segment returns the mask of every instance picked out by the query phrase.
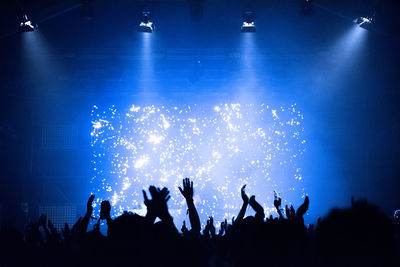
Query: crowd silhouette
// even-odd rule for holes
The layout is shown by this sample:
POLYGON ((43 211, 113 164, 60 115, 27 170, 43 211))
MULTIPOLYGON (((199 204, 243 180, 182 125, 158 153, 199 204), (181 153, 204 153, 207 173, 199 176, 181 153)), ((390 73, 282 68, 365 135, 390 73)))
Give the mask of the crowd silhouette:
POLYGON ((265 217, 264 209, 257 201, 254 195, 249 197, 245 191, 246 184, 241 189, 242 206, 236 217, 222 222, 219 230, 215 228, 213 217, 209 217, 203 230, 193 199, 194 191, 193 182, 186 178, 179 190, 186 201, 189 217, 190 225, 184 221, 179 232, 166 205, 170 197, 168 189, 150 186, 147 192, 143 190, 143 196, 147 211, 145 216, 126 212, 113 220, 110 215, 112 207, 107 200, 101 202, 100 217, 92 229, 88 229, 93 210, 92 204, 96 196, 92 195, 88 199, 86 213, 72 226, 66 224, 59 232, 45 215, 41 215, 38 221, 29 223, 24 234, 10 227, 3 227, 0 233, 0 265, 67 266, 85 265, 116 266, 400 266, 396 254, 398 250, 396 239, 397 224, 378 209, 364 200, 352 200, 349 208, 332 210, 327 217, 318 220, 317 224, 305 225, 303 218, 309 207, 310 199, 306 196, 303 203, 296 209, 292 206, 282 207, 282 199, 276 196, 274 202, 279 217, 265 217), (100 221, 107 223, 107 234, 103 235, 100 230, 100 221), (246 211, 249 205, 255 212, 255 216, 246 216, 246 211))

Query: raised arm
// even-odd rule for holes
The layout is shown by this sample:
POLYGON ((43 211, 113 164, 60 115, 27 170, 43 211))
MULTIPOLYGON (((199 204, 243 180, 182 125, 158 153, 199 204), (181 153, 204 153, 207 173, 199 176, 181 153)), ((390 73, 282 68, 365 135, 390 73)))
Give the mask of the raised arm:
POLYGON ((171 232, 172 233, 178 235, 178 231, 173 221, 173 219, 168 210, 168 206, 167 203, 170 198, 169 191, 166 187, 162 189, 154 187, 155 186, 150 186, 149 190, 152 196, 152 200, 154 204, 155 214, 158 217, 170 228, 171 232))
POLYGON ((259 221, 263 221, 265 216, 264 210, 262 206, 255 200, 255 196, 254 195, 250 197, 249 203, 250 205, 256 213, 255 215, 255 219, 259 221))
POLYGON ((151 200, 148 198, 145 190, 142 190, 144 199, 144 204, 146 205, 147 211, 145 218, 149 223, 153 224, 156 218, 155 209, 153 200, 151 200))
POLYGON ((297 209, 296 213, 296 217, 298 221, 304 224, 304 219, 303 217, 304 215, 307 211, 309 207, 309 198, 310 197, 306 196, 304 201, 302 205, 297 209))
POLYGON ((279 197, 277 193, 275 192, 277 191, 274 191, 275 197, 274 201, 274 205, 279 215, 280 220, 281 219, 285 219, 284 218, 282 211, 281 204, 282 200, 281 197, 279 197))
POLYGON ((191 229, 190 231, 194 234, 199 235, 200 233, 201 228, 199 216, 194 204, 193 197, 194 192, 193 187, 193 181, 189 181, 191 180, 189 178, 185 178, 184 180, 183 178, 183 189, 180 187, 178 187, 181 193, 184 197, 186 201, 188 207, 190 224, 191 224, 191 229))
POLYGON ((247 208, 249 203, 249 199, 245 192, 245 190, 246 184, 242 186, 241 191, 241 195, 243 202, 242 206, 237 217, 236 222, 243 220, 247 208))
POLYGON ((95 197, 95 195, 91 195, 88 200, 87 203, 87 210, 85 215, 82 220, 80 225, 80 229, 82 232, 82 233, 87 231, 87 228, 89 223, 90 217, 91 219, 93 209, 92 204, 95 197))

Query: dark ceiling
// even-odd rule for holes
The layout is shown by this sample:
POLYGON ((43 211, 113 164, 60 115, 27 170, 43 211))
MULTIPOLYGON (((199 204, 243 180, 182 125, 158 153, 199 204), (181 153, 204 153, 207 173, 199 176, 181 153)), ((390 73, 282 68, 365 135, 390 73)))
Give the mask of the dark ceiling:
MULTIPOLYGON (((339 17, 348 18, 354 18, 360 16, 365 16, 376 15, 376 24, 375 29, 386 35, 393 35, 396 39, 399 32, 400 18, 400 6, 399 1, 391 0, 315 0, 314 4, 317 10, 325 10, 339 17)), ((0 36, 4 37, 17 32, 19 21, 18 16, 25 13, 31 16, 36 22, 45 23, 50 20, 53 22, 61 15, 74 9, 79 8, 83 0, 60 0, 56 1, 48 0, 8 0, 0 2, 0 25, 0 36)), ((247 0, 158 0, 144 0, 140 1, 136 0, 126 0, 110 1, 104 0, 93 0, 92 3, 95 10, 107 9, 111 6, 122 5, 120 6, 139 5, 151 8, 158 5, 166 5, 171 4, 171 6, 178 4, 184 5, 188 5, 195 3, 203 5, 206 10, 208 6, 220 4, 223 8, 220 9, 221 14, 227 14, 227 10, 234 6, 242 6, 244 8, 250 6, 258 6, 263 5, 271 8, 275 5, 282 5, 282 3, 294 3, 303 1, 301 0, 255 0, 251 1, 247 0)))

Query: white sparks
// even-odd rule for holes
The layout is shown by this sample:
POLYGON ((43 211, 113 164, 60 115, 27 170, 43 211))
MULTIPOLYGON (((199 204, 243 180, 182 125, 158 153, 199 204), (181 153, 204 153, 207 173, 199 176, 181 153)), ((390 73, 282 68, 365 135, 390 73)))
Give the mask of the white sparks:
POLYGON ((160 117, 162 118, 163 124, 164 129, 168 129, 170 127, 170 123, 168 122, 163 114, 161 114, 160 117))
MULTIPOLYGON (((91 132, 92 168, 94 175, 92 183, 100 204, 102 199, 109 199, 113 205, 113 216, 121 215, 126 210, 145 213, 141 189, 147 189, 150 184, 159 187, 167 186, 172 194, 168 204, 171 214, 178 222, 185 217, 186 213, 178 187, 186 176, 193 180, 196 193, 194 197, 202 221, 213 214, 215 221, 221 221, 227 216, 236 215, 241 206, 240 189, 243 184, 247 184, 246 191, 260 197, 268 191, 279 187, 281 192, 294 192, 301 196, 305 192, 300 186, 304 179, 299 161, 306 150, 306 141, 303 135, 303 115, 293 105, 288 107, 250 104, 238 104, 234 103, 203 107, 196 105, 180 107, 154 106, 131 106, 125 110, 118 110, 113 106, 103 109, 94 106, 91 115, 93 128, 91 132), (282 176, 282 168, 285 168, 285 176, 282 176)), ((273 203, 266 195, 261 201, 267 213, 274 210, 273 203)))
POLYGON ((132 105, 130 109, 131 112, 138 112, 140 110, 140 106, 138 106, 132 105))
POLYGON ((122 189, 124 191, 128 189, 131 185, 130 180, 127 176, 126 178, 124 178, 122 189))
POLYGON ((150 135, 147 141, 149 143, 158 144, 164 140, 164 137, 162 136, 150 135))
POLYGON ((115 206, 118 201, 119 197, 117 193, 114 191, 114 193, 111 199, 111 202, 112 206, 115 206))
POLYGON ((146 154, 146 156, 143 156, 138 159, 134 164, 134 168, 138 169, 143 167, 149 162, 149 158, 146 154))
POLYGON ((102 126, 101 122, 99 121, 95 122, 92 122, 94 130, 95 129, 100 129, 102 126))
POLYGON ((277 110, 271 110, 271 112, 273 116, 275 119, 279 119, 278 115, 277 114, 277 110))

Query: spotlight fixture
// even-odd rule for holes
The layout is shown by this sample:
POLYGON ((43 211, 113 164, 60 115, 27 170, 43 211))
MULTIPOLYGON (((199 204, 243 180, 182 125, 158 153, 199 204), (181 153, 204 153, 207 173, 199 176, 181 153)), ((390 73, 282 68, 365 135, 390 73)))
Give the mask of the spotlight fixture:
POLYGON ((34 24, 33 24, 31 20, 30 20, 26 14, 22 16, 22 19, 20 23, 19 30, 22 32, 29 32, 34 31, 34 29, 38 26, 34 24))
POLYGON ((374 15, 370 17, 359 17, 354 20, 354 23, 358 24, 359 26, 367 30, 370 30, 375 20, 375 15, 374 15))
POLYGON ((310 16, 314 14, 314 11, 313 0, 301 0, 300 13, 302 15, 306 16, 310 16))
POLYGON ((243 23, 241 27, 241 32, 256 32, 255 21, 254 23, 255 16, 255 12, 251 11, 248 11, 244 12, 244 19, 243 23))
POLYGON ((154 25, 153 24, 150 20, 150 12, 144 11, 146 12, 142 12, 142 20, 139 26, 138 32, 145 32, 152 33, 154 29, 154 25))

